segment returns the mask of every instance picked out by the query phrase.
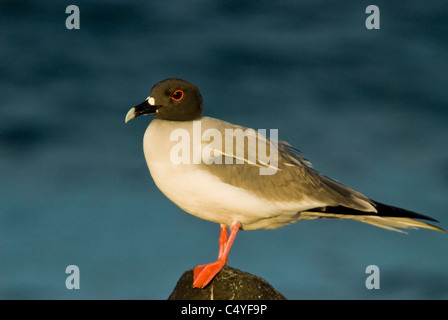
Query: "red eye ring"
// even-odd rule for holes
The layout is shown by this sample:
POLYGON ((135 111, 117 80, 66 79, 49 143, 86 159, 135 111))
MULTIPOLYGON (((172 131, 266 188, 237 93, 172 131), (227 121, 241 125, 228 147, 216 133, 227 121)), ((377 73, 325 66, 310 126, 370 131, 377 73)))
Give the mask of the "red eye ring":
POLYGON ((185 93, 181 90, 176 90, 176 91, 172 93, 171 98, 171 99, 175 101, 179 101, 183 98, 184 94, 185 93))

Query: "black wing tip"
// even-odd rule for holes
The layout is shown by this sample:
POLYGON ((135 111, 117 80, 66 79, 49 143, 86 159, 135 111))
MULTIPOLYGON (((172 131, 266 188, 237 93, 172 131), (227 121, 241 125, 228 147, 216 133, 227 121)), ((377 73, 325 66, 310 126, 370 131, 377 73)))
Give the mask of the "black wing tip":
POLYGON ((358 210, 342 206, 330 206, 317 208, 307 211, 324 212, 346 215, 369 215, 389 217, 412 218, 426 220, 436 222, 438 223, 439 221, 431 217, 418 213, 412 211, 389 205, 384 204, 373 200, 370 200, 377 210, 377 213, 358 210))
POLYGON ((408 210, 393 206, 384 204, 377 201, 371 200, 372 202, 375 206, 378 212, 378 216, 400 217, 414 218, 419 219, 427 220, 435 222, 439 222, 439 221, 429 216, 418 213, 408 210))

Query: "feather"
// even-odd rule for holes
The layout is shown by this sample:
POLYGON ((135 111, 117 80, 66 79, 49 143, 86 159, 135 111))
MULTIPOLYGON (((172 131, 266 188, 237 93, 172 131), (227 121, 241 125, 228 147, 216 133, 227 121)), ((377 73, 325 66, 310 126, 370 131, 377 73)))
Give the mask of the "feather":
POLYGON ((376 214, 353 209, 341 206, 316 208, 305 212, 301 212, 299 220, 306 219, 331 218, 336 219, 350 219, 359 221, 390 230, 400 232, 404 232, 398 228, 410 229, 424 228, 442 232, 446 232, 445 230, 431 224, 417 220, 415 219, 421 219, 439 222, 431 217, 389 205, 386 205, 376 201, 372 201, 377 211, 376 214))

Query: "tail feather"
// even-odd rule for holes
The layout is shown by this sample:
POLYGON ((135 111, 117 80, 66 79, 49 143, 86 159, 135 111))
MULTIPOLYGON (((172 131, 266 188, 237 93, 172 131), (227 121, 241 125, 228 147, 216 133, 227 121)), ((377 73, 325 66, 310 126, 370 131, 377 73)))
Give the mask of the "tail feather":
POLYGON ((390 230, 400 232, 405 232, 396 228, 408 228, 413 229, 424 228, 442 232, 446 232, 444 229, 422 221, 416 220, 414 219, 420 219, 438 222, 438 221, 428 216, 417 213, 396 207, 387 205, 375 201, 371 201, 375 206, 377 213, 361 211, 341 206, 315 208, 307 211, 300 214, 300 220, 305 219, 331 218, 338 219, 352 219, 390 230))

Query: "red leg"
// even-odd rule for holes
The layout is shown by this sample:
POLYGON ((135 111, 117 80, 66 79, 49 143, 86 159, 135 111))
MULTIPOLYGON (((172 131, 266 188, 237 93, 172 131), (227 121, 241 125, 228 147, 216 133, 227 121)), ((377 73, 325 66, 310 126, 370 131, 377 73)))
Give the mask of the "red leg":
POLYGON ((220 244, 219 250, 218 259, 220 258, 224 251, 226 244, 228 240, 227 231, 227 226, 222 224, 221 225, 221 234, 219 240, 219 246, 220 244))
POLYGON ((221 235, 219 240, 220 244, 220 248, 219 253, 218 260, 212 263, 195 267, 194 272, 193 283, 193 287, 198 288, 203 288, 209 283, 228 261, 228 256, 232 245, 237 233, 241 226, 240 222, 234 222, 231 227, 231 232, 229 237, 227 240, 227 230, 225 226, 221 225, 221 235))
MULTIPOLYGON (((227 231, 227 226, 223 224, 221 224, 221 232, 219 240, 219 249, 218 260, 222 255, 226 246, 228 240, 227 231)), ((208 265, 206 264, 207 265, 202 265, 195 267, 194 272, 194 280, 196 276, 197 275, 202 272, 202 270, 208 265)))

